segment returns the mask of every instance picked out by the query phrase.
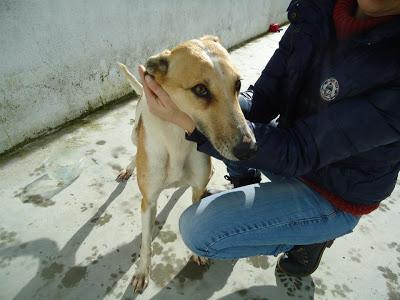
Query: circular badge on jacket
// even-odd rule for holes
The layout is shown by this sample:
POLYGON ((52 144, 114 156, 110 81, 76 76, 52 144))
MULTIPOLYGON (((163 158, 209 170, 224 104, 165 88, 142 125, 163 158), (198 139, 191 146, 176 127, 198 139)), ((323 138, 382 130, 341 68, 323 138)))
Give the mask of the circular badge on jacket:
POLYGON ((320 91, 321 98, 326 101, 331 101, 335 99, 339 92, 339 84, 336 78, 330 78, 328 79, 327 79, 321 84, 320 91))

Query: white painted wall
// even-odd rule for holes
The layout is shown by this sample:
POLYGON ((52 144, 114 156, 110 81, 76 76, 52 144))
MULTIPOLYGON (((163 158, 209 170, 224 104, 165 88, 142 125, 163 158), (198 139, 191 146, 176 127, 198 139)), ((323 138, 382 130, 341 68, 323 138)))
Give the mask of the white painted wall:
POLYGON ((144 63, 147 57, 184 40, 207 34, 219 35, 226 47, 230 47, 267 30, 269 24, 273 22, 282 22, 286 20, 286 9, 290 0, 146 0, 75 0, 65 1, 44 0, 38 1, 18 0, 0 0, 0 153, 30 138, 36 137, 86 112, 125 95, 131 91, 126 83, 120 75, 115 62, 120 61, 125 63, 133 69, 139 63, 144 63))

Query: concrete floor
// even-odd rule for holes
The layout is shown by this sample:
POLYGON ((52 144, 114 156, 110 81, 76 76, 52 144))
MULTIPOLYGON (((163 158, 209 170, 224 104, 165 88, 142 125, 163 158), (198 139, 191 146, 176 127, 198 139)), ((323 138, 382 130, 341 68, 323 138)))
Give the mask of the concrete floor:
MULTIPOLYGON (((255 257, 233 261, 213 261, 209 268, 194 266, 189 260, 190 253, 183 244, 177 227, 179 215, 190 203, 191 191, 183 189, 165 191, 160 198, 158 210, 158 233, 153 243, 153 259, 151 280, 148 289, 140 296, 133 295, 129 284, 136 267, 140 241, 139 193, 135 179, 119 184, 114 181, 119 169, 127 163, 134 150, 129 139, 136 103, 133 99, 91 115, 51 135, 44 137, 1 159, 0 164, 0 299, 220 299, 400 299, 400 193, 399 184, 393 195, 383 203, 377 211, 362 218, 354 233, 337 240, 324 256, 321 266, 311 277, 303 278, 288 277, 275 271, 276 257, 255 257), (62 159, 77 162, 83 158, 83 165, 75 170, 56 170, 51 164, 62 159), (59 171, 71 171, 59 181, 59 171)), ((282 32, 262 37, 234 51, 232 55, 244 78, 244 87, 255 80, 276 47, 282 32)), ((221 163, 214 161, 215 173, 210 186, 217 188, 226 188, 224 179, 225 169, 221 163)))

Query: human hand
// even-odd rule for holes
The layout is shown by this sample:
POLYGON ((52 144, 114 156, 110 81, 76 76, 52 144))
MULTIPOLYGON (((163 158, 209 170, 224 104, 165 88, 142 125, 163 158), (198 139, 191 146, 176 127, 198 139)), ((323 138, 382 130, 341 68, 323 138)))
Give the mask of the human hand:
POLYGON ((144 91, 147 101, 148 107, 150 112, 165 121, 173 123, 180 127, 189 133, 193 132, 195 125, 192 119, 185 113, 179 109, 176 105, 170 98, 167 92, 149 75, 145 75, 145 69, 143 65, 139 65, 138 70, 143 86, 144 91))

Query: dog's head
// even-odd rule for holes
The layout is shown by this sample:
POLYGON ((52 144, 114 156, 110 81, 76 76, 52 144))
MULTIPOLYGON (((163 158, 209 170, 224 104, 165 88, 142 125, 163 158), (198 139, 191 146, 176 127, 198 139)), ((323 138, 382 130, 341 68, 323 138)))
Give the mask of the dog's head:
POLYGON ((185 42, 170 50, 166 50, 155 56, 150 57, 146 64, 146 71, 153 76, 158 83, 167 91, 171 98, 181 110, 187 113, 194 121, 197 127, 209 140, 218 151, 226 158, 230 160, 241 160, 253 156, 257 148, 254 136, 247 123, 241 111, 238 100, 241 83, 238 72, 232 63, 229 55, 225 48, 221 45, 217 37, 211 36, 204 37, 185 42))

